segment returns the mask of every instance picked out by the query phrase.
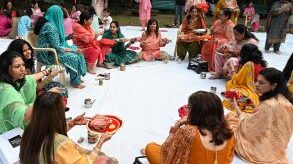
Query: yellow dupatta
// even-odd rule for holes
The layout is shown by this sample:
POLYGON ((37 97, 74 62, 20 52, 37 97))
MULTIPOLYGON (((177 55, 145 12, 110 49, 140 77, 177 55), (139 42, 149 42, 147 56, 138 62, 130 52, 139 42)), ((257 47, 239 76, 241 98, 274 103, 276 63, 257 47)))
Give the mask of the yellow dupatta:
MULTIPOLYGON (((253 112, 253 108, 259 104, 259 98, 255 91, 254 76, 254 66, 253 62, 247 62, 247 63, 243 65, 239 72, 237 74, 233 75, 232 79, 228 81, 226 85, 226 89, 227 91, 233 89, 238 91, 243 95, 251 99, 251 103, 250 104, 244 103, 238 103, 238 105, 241 110, 242 111, 246 113, 251 113, 253 112)), ((228 100, 224 100, 223 103, 224 107, 230 110, 235 111, 232 105, 228 100)))

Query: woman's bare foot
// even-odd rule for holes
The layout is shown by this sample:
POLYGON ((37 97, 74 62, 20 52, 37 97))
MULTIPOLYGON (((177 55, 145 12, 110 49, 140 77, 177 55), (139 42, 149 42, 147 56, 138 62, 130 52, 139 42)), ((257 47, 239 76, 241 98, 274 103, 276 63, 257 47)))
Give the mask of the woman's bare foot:
POLYGON ((209 78, 209 79, 213 80, 216 79, 220 79, 221 78, 221 74, 217 73, 216 73, 209 78))
POLYGON ((96 67, 100 67, 105 68, 105 65, 101 63, 97 63, 96 66, 96 67))
POLYGON ((81 89, 85 88, 85 86, 81 84, 76 84, 78 85, 70 85, 75 88, 81 89))
POLYGON ((97 73, 93 70, 88 70, 88 73, 95 75, 97 73))

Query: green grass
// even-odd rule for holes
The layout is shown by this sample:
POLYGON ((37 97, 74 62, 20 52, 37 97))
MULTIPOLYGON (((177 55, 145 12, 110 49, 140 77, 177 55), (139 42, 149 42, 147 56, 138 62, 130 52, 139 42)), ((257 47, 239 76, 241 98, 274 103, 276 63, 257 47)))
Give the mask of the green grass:
MULTIPOLYGON (((139 19, 138 15, 131 15, 131 13, 130 9, 124 11, 115 13, 112 14, 112 18, 120 23, 120 25, 124 26, 128 25, 129 26, 140 26, 139 19)), ((173 14, 157 13, 159 14, 153 14, 152 17, 158 20, 159 24, 160 27, 164 27, 167 25, 173 24, 174 22, 174 16, 173 14)), ((209 28, 212 24, 214 20, 213 18, 214 17, 208 16, 206 18, 206 23, 209 28)), ((240 23, 244 24, 244 18, 240 17, 239 19, 238 17, 238 23, 240 23)), ((261 25, 264 26, 266 21, 265 19, 261 19, 260 22, 261 25)))

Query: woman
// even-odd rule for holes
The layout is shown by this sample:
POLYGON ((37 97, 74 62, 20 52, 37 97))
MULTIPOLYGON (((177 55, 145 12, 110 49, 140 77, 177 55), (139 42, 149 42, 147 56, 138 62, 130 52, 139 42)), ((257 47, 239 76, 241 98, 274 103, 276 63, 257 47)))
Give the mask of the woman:
POLYGON ((16 17, 17 15, 16 11, 15 10, 11 1, 7 1, 6 4, 6 8, 3 10, 5 10, 9 13, 10 17, 16 17))
POLYGON ((79 48, 83 50, 84 56, 87 63, 88 71, 91 74, 96 74, 94 70, 94 67, 98 58, 98 64, 102 65, 105 59, 105 54, 102 53, 101 48, 101 47, 96 39, 98 35, 96 35, 91 27, 91 25, 93 18, 93 13, 88 10, 85 10, 80 16, 80 20, 79 22, 74 24, 73 28, 74 34, 73 41, 79 48))
MULTIPOLYGON (((251 44, 258 45, 258 41, 259 41, 255 36, 255 35, 248 31, 246 27, 242 24, 238 24, 233 28, 234 38, 236 39, 228 44, 225 44, 219 47, 216 51, 214 60, 215 66, 215 74, 210 78, 212 79, 216 79, 225 77, 229 73, 224 71, 223 67, 224 69, 225 64, 230 57, 239 57, 240 51, 243 45, 246 44, 251 44)), ((234 67, 239 63, 233 63, 234 67)))
POLYGON ((151 7, 152 9, 151 1, 149 0, 140 0, 139 5, 139 19, 142 27, 142 31, 145 31, 145 27, 147 23, 151 17, 151 7))
POLYGON ((256 90, 260 96, 260 104, 254 109, 255 113, 248 115, 243 114, 234 102, 233 105, 238 114, 232 112, 228 114, 227 119, 230 124, 230 127, 235 130, 236 145, 235 149, 237 153, 241 158, 249 163, 288 163, 286 156, 286 149, 293 132, 293 126, 292 122, 293 118, 293 110, 292 99, 289 97, 286 85, 282 79, 282 72, 274 68, 266 68, 260 72, 258 78, 257 77, 256 90))
MULTIPOLYGON (((259 103, 259 98, 256 92, 256 90, 255 83, 260 71, 261 71, 266 68, 267 64, 267 63, 263 58, 263 56, 258 47, 252 44, 245 44, 242 48, 240 52, 240 59, 235 59, 240 61, 239 62, 240 67, 239 71, 235 70, 235 72, 233 72, 232 79, 227 82, 226 86, 226 90, 228 91, 233 90, 248 98, 249 98, 249 102, 245 103, 238 103, 238 105, 241 111, 248 113, 252 113, 254 110, 253 111, 254 106, 258 105, 259 103)), ((228 101, 224 100, 223 105, 228 109, 233 110, 233 108, 228 101)))
POLYGON ((231 21, 235 24, 237 24, 237 19, 239 15, 240 11, 239 6, 237 4, 237 0, 219 0, 216 6, 214 14, 214 18, 216 21, 219 17, 220 10, 221 11, 223 8, 227 8, 231 9, 232 13, 231 17, 231 21))
POLYGON ((168 137, 162 146, 152 143, 148 144, 145 150, 146 156, 150 163, 155 164, 161 163, 166 164, 184 163, 185 164, 213 164, 217 163, 224 164, 228 164, 232 162, 234 154, 234 150, 235 140, 232 133, 228 127, 224 117, 224 110, 220 98, 212 93, 203 91, 199 91, 192 94, 189 98, 188 103, 190 111, 187 118, 184 118, 176 122, 175 126, 171 127, 169 136, 168 137), (209 99, 209 103, 205 102, 209 99))
POLYGON ((105 63, 107 66, 105 67, 111 68, 114 66, 119 66, 122 64, 130 64, 134 63, 138 61, 138 57, 136 51, 126 50, 126 48, 123 43, 128 41, 128 39, 124 38, 124 36, 121 32, 119 25, 117 21, 113 21, 110 25, 110 30, 106 31, 105 32, 102 37, 103 38, 111 39, 116 40, 116 44, 112 47, 112 52, 107 54, 106 57, 105 63))
POLYGON ((163 51, 160 51, 160 47, 162 47, 169 43, 171 41, 166 38, 162 38, 161 35, 161 33, 159 31, 158 21, 155 19, 152 18, 148 21, 147 26, 147 30, 144 32, 143 33, 141 39, 141 43, 140 45, 142 49, 141 53, 139 54, 139 58, 140 58, 146 61, 157 60, 163 60, 167 61, 168 60, 168 56, 167 52, 163 51))
POLYGON ((34 103, 36 96, 36 80, 31 76, 25 76, 25 64, 21 57, 21 55, 15 52, 11 51, 4 51, 0 56, 0 97, 1 101, 0 106, 0 121, 1 119, 0 128, 0 134, 1 134, 14 128, 17 127, 24 129, 30 119, 32 110, 32 104, 34 103))
POLYGON ((33 5, 33 8, 31 9, 32 11, 31 19, 33 26, 41 16, 42 18, 43 16, 43 14, 41 10, 38 5, 38 1, 34 1, 32 5, 33 5))
POLYGON ((274 53, 279 54, 281 54, 280 49, 281 43, 285 41, 288 30, 288 21, 290 14, 291 16, 292 8, 292 3, 287 1, 288 0, 279 0, 274 2, 270 10, 267 18, 266 27, 266 32, 267 34, 265 46, 265 50, 268 54, 272 44, 274 53))
MULTIPOLYGON (((43 48, 48 48, 48 47, 56 49, 58 56, 59 61, 65 66, 66 70, 70 76, 70 82, 73 87, 81 89, 86 86, 82 85, 81 76, 84 76, 86 73, 86 66, 84 58, 81 50, 76 47, 75 45, 71 46, 68 45, 65 39, 64 24, 64 19, 62 9, 56 5, 52 5, 47 11, 44 22, 39 24, 35 26, 34 32, 39 35, 38 47, 43 48)), ((51 65, 54 63, 54 59, 53 55, 48 55, 47 52, 39 52, 37 56, 38 60, 42 63, 47 65, 51 65)))
POLYGON ((0 9, 0 37, 7 37, 11 31, 12 27, 11 26, 12 21, 10 16, 8 12, 2 9, 0 9))
POLYGON ((230 19, 232 14, 230 9, 226 8, 224 8, 219 14, 219 20, 216 21, 213 25, 210 30, 210 32, 213 36, 213 40, 205 42, 202 47, 201 54, 204 60, 208 61, 209 71, 213 71, 215 70, 214 61, 215 52, 217 48, 221 45, 231 42, 234 40, 233 30, 234 24, 230 19))
POLYGON ((52 81, 54 77, 58 75, 61 71, 65 71, 62 69, 57 69, 57 67, 47 68, 49 69, 40 72, 36 72, 35 70, 34 53, 33 49, 30 44, 26 41, 21 39, 16 39, 9 44, 8 49, 8 50, 17 52, 17 53, 21 54, 23 60, 25 64, 26 71, 26 75, 32 75, 35 79, 37 82, 37 93, 40 94, 53 88, 62 89, 62 93, 61 91, 60 94, 67 101, 68 96, 68 92, 66 88, 61 84, 57 82, 52 81))
POLYGON ((187 52, 189 53, 189 59, 193 59, 196 55, 200 53, 200 39, 199 41, 198 36, 194 31, 195 29, 199 29, 206 28, 205 22, 203 17, 202 12, 193 6, 190 9, 189 13, 183 21, 180 33, 177 39, 177 54, 180 61, 184 60, 187 52))
POLYGON ((73 37, 73 24, 74 22, 72 18, 68 16, 70 15, 69 14, 67 10, 67 9, 62 7, 62 9, 64 17, 64 28, 65 32, 66 40, 74 38, 73 37))
POLYGON ((81 12, 77 9, 77 5, 75 4, 73 5, 72 6, 72 10, 70 14, 70 17, 75 21, 79 21, 80 16, 81 12))
POLYGON ((30 8, 28 8, 23 11, 23 14, 21 14, 19 19, 18 20, 18 25, 17 29, 18 37, 23 38, 25 38, 28 31, 30 31, 32 26, 31 26, 32 24, 30 16, 32 15, 32 12, 30 8))
MULTIPOLYGON (((101 147, 104 143, 112 137, 107 133, 103 134, 97 144, 92 151, 85 150, 78 145, 67 136, 68 127, 66 124, 65 113, 64 111, 65 107, 59 94, 49 92, 41 95, 37 98, 33 108, 32 118, 28 126, 25 130, 22 137, 20 151, 20 162, 24 164, 37 163, 112 163, 119 163, 115 159, 108 157, 101 151, 101 147)), ((71 122, 74 123, 85 123, 87 120, 82 119, 77 122, 71 122)))
POLYGON ((253 6, 253 2, 250 2, 244 10, 243 15, 247 17, 246 18, 245 23, 250 23, 250 27, 252 24, 252 20, 256 13, 256 12, 253 6))

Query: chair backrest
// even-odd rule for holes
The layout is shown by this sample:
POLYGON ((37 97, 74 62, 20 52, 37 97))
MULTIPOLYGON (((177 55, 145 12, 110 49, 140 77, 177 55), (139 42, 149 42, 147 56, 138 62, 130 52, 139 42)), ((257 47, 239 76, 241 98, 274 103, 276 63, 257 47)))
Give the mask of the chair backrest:
POLYGON ((38 35, 34 34, 34 32, 32 31, 28 31, 26 35, 25 40, 29 42, 33 48, 37 48, 38 46, 38 35))

